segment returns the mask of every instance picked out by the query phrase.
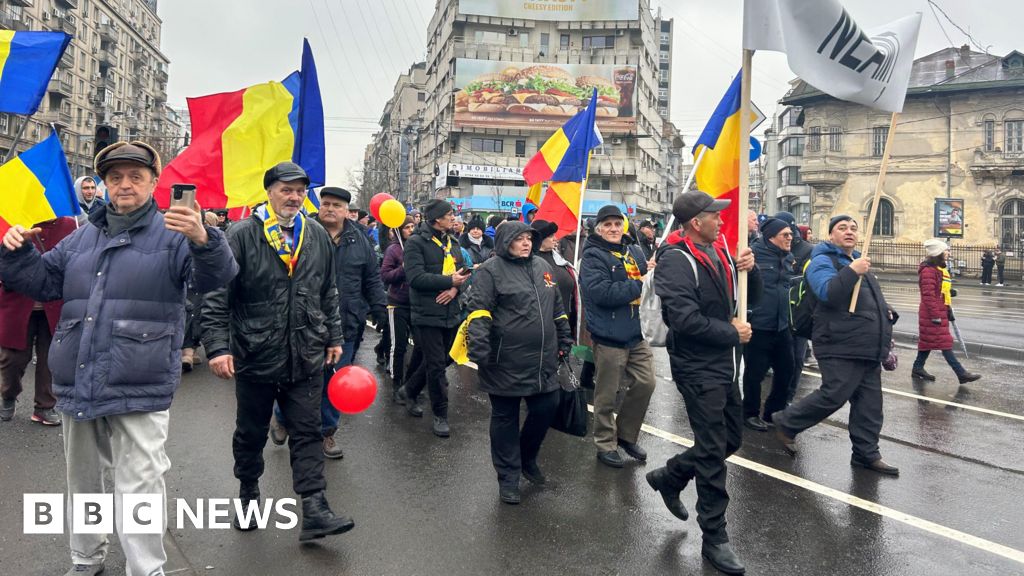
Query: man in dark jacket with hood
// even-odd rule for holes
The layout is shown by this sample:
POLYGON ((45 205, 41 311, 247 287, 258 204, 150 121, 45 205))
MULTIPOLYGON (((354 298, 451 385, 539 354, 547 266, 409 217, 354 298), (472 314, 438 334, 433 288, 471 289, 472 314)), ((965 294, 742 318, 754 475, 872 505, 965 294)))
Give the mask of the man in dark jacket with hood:
MULTIPOLYGON (((342 328, 336 279, 335 248, 323 227, 301 213, 309 180, 304 170, 295 163, 282 162, 268 170, 263 178, 269 202, 254 209, 252 216, 231 226, 227 237, 241 271, 230 285, 207 296, 202 315, 203 343, 208 353, 211 372, 223 379, 236 378, 236 428, 233 439, 234 473, 240 482, 239 498, 248 509, 260 504, 259 480, 264 470, 263 453, 275 400, 287 421, 294 491, 302 497, 303 520, 300 542, 344 532, 355 526, 351 519, 335 516, 326 501, 321 423, 321 400, 325 366, 335 366, 342 354, 342 328)), ((255 522, 247 514, 244 520, 236 516, 233 525, 238 530, 253 530, 255 522)))
MULTIPOLYGON (((807 264, 810 260, 814 245, 804 239, 794 216, 789 212, 783 211, 778 213, 773 217, 788 224, 793 234, 793 238, 790 251, 793 257, 793 276, 790 283, 795 285, 803 275, 807 264)), ((801 336, 793 335, 793 368, 791 372, 791 377, 786 397, 786 402, 792 402, 801 379, 809 342, 807 338, 801 336)))
POLYGON ((494 240, 485 233, 485 227, 483 221, 478 218, 472 218, 466 226, 465 231, 459 239, 459 243, 462 248, 466 249, 470 256, 474 268, 478 267, 491 257, 494 251, 494 240))
MULTIPOLYGON (((112 461, 114 501, 119 508, 126 494, 165 495, 165 475, 171 466, 165 450, 169 424, 169 409, 181 375, 180 353, 185 324, 184 301, 189 283, 199 292, 209 292, 229 282, 239 269, 221 232, 203 225, 198 206, 174 206, 162 215, 152 197, 162 165, 158 153, 143 142, 117 142, 99 151, 94 164, 110 193, 110 203, 92 210, 88 226, 83 226, 43 255, 31 246, 31 239, 42 231, 14 226, 4 235, 0 272, 5 287, 40 301, 65 300, 51 343, 49 361, 58 411, 63 412, 63 437, 69 494, 105 493, 104 478, 112 461)), ((120 521, 116 523, 128 574, 162 574, 166 557, 163 540, 168 514, 159 510, 158 531, 152 534, 123 534, 120 521)), ((88 576, 103 572, 108 546, 107 534, 71 532, 70 540, 73 568, 67 573, 88 576)), ((68 509, 68 526, 81 521, 68 509)))
POLYGON ((757 305, 762 288, 752 251, 748 248, 733 260, 720 240, 721 211, 729 206, 730 200, 717 200, 703 192, 695 190, 681 194, 674 202, 673 215, 683 228, 670 235, 658 252, 658 266, 654 281, 656 294, 661 297, 663 318, 669 329, 667 346, 673 378, 684 400, 694 438, 694 446, 670 459, 665 466, 646 474, 647 481, 662 497, 670 512, 683 521, 689 517, 678 496, 691 480, 696 480, 698 521, 703 533, 702 555, 718 569, 729 574, 742 574, 745 570, 729 543, 725 515, 729 499, 726 489, 726 461, 742 444, 741 410, 738 377, 740 346, 751 339, 751 325, 736 318, 738 271, 748 271, 748 292, 751 305, 757 305))
POLYGON ((444 372, 449 360, 449 352, 462 317, 458 298, 460 287, 470 278, 470 271, 466 270, 458 243, 449 233, 455 217, 450 203, 434 198, 422 210, 423 220, 416 232, 406 242, 404 253, 404 264, 410 291, 414 345, 422 350, 423 360, 399 391, 398 397, 412 415, 423 415, 415 410, 417 397, 424 387, 428 387, 433 415, 432 431, 441 439, 449 436, 447 388, 444 372))
POLYGON ((540 258, 531 254, 534 242, 538 241, 540 235, 523 222, 507 222, 496 229, 496 256, 482 265, 475 274, 469 300, 468 355, 478 366, 480 388, 490 396, 492 410, 490 432, 492 461, 498 477, 500 499, 509 505, 520 502, 519 485, 520 473, 534 484, 543 484, 545 479, 536 461, 540 446, 553 419, 559 403, 558 362, 571 351, 572 339, 567 316, 550 267, 540 258), (527 416, 520 434, 520 404, 524 399, 527 405, 527 416))
POLYGON ((752 247, 763 286, 762 296, 757 306, 752 309, 749 319, 753 332, 751 340, 743 349, 745 366, 743 378, 743 409, 744 425, 749 429, 761 432, 767 431, 766 421, 771 422, 771 414, 785 408, 794 363, 791 355, 793 348, 789 314, 789 292, 793 258, 789 251, 794 234, 788 224, 776 218, 767 218, 760 226, 760 237, 752 247), (761 384, 770 367, 773 371, 771 390, 764 406, 764 418, 761 417, 761 384))
POLYGON ((618 450, 619 446, 633 458, 642 461, 646 460, 647 452, 636 443, 655 387, 655 377, 652 352, 641 331, 639 317, 639 305, 644 275, 648 273, 649 264, 640 250, 623 231, 624 217, 617 206, 608 205, 601 208, 597 215, 594 234, 588 237, 582 253, 579 278, 587 327, 591 333, 595 366, 594 420, 593 433, 599 461, 610 467, 623 468, 624 462, 618 450), (614 417, 616 398, 622 386, 628 386, 618 410, 618 417, 614 417))
POLYGON ((857 222, 847 214, 831 218, 829 225, 829 241, 820 243, 814 250, 806 275, 809 286, 817 299, 812 332, 812 340, 822 375, 821 388, 773 416, 777 437, 792 456, 796 454, 795 436, 824 420, 847 402, 851 404, 848 429, 853 448, 852 465, 889 475, 898 475, 898 469, 881 459, 878 442, 883 421, 881 379, 881 364, 890 351, 895 314, 887 304, 877 280, 870 272, 870 260, 855 250, 859 239, 857 222), (854 314, 849 312, 852 295, 859 284, 859 294, 854 314))

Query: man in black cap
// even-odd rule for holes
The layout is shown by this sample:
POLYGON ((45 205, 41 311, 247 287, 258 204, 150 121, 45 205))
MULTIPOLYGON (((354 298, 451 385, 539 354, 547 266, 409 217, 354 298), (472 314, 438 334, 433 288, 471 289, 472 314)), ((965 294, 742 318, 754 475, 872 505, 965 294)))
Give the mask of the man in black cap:
POLYGON ((621 468, 625 465, 618 447, 636 460, 645 461, 648 453, 636 443, 655 387, 653 352, 640 331, 639 308, 643 280, 648 271, 648 262, 629 236, 623 234, 624 216, 616 205, 606 205, 598 211, 594 234, 588 237, 582 251, 579 279, 587 327, 592 337, 595 368, 594 417, 593 433, 599 462, 614 468, 621 468), (618 391, 627 386, 616 416, 615 411, 618 391))
POLYGON ((717 569, 729 574, 743 574, 744 567, 729 543, 725 514, 729 499, 726 487, 726 460, 742 443, 742 422, 738 376, 741 346, 750 340, 752 332, 750 324, 737 319, 735 292, 740 271, 748 271, 748 292, 752 306, 756 305, 761 293, 761 282, 752 251, 747 247, 734 261, 719 238, 722 221, 720 212, 731 204, 729 200, 716 200, 704 192, 693 190, 676 197, 672 212, 681 229, 672 233, 656 254, 658 265, 654 280, 656 294, 661 297, 663 317, 670 330, 666 344, 673 378, 684 400, 694 438, 694 446, 670 459, 665 466, 648 473, 646 478, 651 487, 660 493, 670 512, 683 521, 689 517, 678 496, 691 480, 696 480, 698 521, 703 533, 702 555, 717 569))
MULTIPOLYGON (((113 477, 113 502, 119 511, 129 495, 157 495, 165 502, 165 476, 171 465, 166 453, 171 403, 181 377, 180 351, 185 329, 185 300, 188 286, 203 294, 227 284, 239 270, 221 231, 203 224, 198 205, 172 207, 162 215, 152 197, 161 169, 160 157, 150 145, 138 141, 114 143, 97 153, 94 166, 108 189, 111 202, 92 211, 86 223, 43 255, 33 246, 44 229, 14 225, 4 234, 0 270, 4 290, 24 294, 39 302, 64 301, 49 350, 48 362, 57 399, 56 409, 63 414, 63 440, 68 494, 108 493, 112 487, 103 480, 109 471, 113 477)), ((162 574, 167 558, 163 542, 168 518, 165 505, 153 517, 156 534, 123 533, 120 521, 116 525, 128 574, 162 574)), ((89 576, 102 573, 109 545, 107 533, 70 533, 72 567, 67 574, 89 576)), ((68 526, 80 522, 74 507, 68 507, 68 526)))
MULTIPOLYGON (((386 299, 374 248, 364 228, 357 222, 348 219, 348 208, 352 196, 346 189, 335 187, 320 188, 321 205, 316 220, 325 228, 333 243, 336 275, 343 330, 344 346, 340 360, 333 366, 328 366, 324 373, 324 384, 321 405, 321 429, 323 436, 323 451, 326 458, 337 459, 343 458, 343 450, 336 440, 340 413, 327 398, 327 384, 336 370, 353 364, 362 340, 368 313, 378 322, 383 322, 386 315, 386 299)), ((272 424, 271 437, 275 444, 282 445, 287 439, 287 425, 279 407, 275 411, 278 427, 272 424)))
MULTIPOLYGON (((792 213, 785 211, 780 211, 773 217, 788 224, 793 232, 793 238, 790 251, 794 259, 793 265, 794 275, 794 285, 804 273, 811 256, 814 245, 803 239, 799 226, 792 213)), ((809 343, 809 339, 793 334, 793 368, 790 383, 788 387, 786 399, 787 403, 792 402, 801 379, 809 343)))
MULTIPOLYGON (((325 367, 334 366, 342 356, 343 335, 336 278, 335 247, 323 226, 301 213, 310 180, 302 168, 291 162, 282 162, 267 171, 263 180, 269 202, 254 209, 250 217, 233 225, 228 232, 229 243, 241 270, 232 283, 208 296, 202 313, 203 339, 212 373, 223 379, 236 378, 236 427, 233 439, 234 473, 240 482, 239 498, 249 510, 260 503, 259 479, 264 471, 263 453, 275 400, 287 422, 294 491, 302 497, 303 520, 300 542, 349 531, 354 525, 352 519, 335 516, 325 497, 323 437, 321 427, 321 401, 325 367)), ((236 516, 232 525, 238 530, 251 530, 256 526, 249 513, 243 518, 236 516)))
POLYGON ((638 225, 637 242, 643 252, 646 259, 649 260, 653 257, 657 247, 655 236, 655 232, 653 224, 648 220, 644 220, 638 225))
POLYGON ((848 429, 853 451, 851 465, 866 468, 878 473, 895 476, 899 474, 898 468, 885 462, 880 455, 878 442, 883 420, 881 378, 881 364, 891 350, 893 325, 898 317, 887 303, 876 278, 870 271, 870 259, 862 256, 855 248, 859 240, 858 224, 850 215, 838 215, 829 221, 829 240, 816 245, 806 273, 807 282, 816 300, 812 333, 812 340, 822 377, 820 388, 773 416, 776 436, 791 455, 796 455, 795 436, 824 420, 849 401, 851 406, 848 429), (855 310, 851 315, 848 309, 859 278, 861 282, 855 310))
POLYGON ((414 345, 422 351, 423 360, 396 395, 412 416, 422 416, 422 410, 415 403, 424 386, 428 388, 433 415, 432 431, 437 437, 449 438, 447 381, 444 374, 446 366, 450 363, 449 352, 461 319, 461 308, 458 298, 460 287, 470 278, 470 271, 466 270, 458 243, 449 233, 454 219, 454 213, 450 204, 441 199, 433 199, 427 203, 422 212, 423 221, 413 235, 405 242, 404 265, 410 293, 414 345))
POLYGON ((763 289, 759 304, 752 309, 749 319, 753 332, 751 340, 743 349, 745 366, 743 378, 743 409, 744 425, 753 431, 766 432, 773 413, 785 408, 793 369, 793 347, 789 313, 790 309, 789 293, 793 271, 793 259, 790 249, 794 233, 787 222, 774 218, 766 218, 760 227, 760 238, 753 244, 752 249, 762 279, 763 289), (761 417, 761 384, 770 367, 773 371, 771 391, 764 405, 764 418, 761 417))

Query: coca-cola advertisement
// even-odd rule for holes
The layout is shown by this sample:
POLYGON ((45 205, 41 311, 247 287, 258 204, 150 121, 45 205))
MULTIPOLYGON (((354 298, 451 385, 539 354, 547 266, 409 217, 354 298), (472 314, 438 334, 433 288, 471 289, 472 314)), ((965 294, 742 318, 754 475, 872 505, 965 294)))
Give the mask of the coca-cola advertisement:
POLYGON ((637 77, 637 67, 626 65, 606 65, 531 63, 467 59, 458 59, 456 65, 455 126, 459 127, 554 130, 589 104, 595 89, 597 93, 596 115, 599 128, 605 133, 635 131, 635 88, 637 77))

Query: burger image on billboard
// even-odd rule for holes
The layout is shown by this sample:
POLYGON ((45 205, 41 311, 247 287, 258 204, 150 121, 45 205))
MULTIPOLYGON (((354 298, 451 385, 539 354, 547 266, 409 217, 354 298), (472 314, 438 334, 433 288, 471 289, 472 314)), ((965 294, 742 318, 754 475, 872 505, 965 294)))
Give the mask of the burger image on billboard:
POLYGON ((583 106, 588 106, 594 88, 597 88, 597 97, 598 99, 596 113, 597 116, 613 117, 619 115, 620 94, 620 90, 610 79, 594 76, 581 76, 576 79, 576 84, 587 96, 583 106))

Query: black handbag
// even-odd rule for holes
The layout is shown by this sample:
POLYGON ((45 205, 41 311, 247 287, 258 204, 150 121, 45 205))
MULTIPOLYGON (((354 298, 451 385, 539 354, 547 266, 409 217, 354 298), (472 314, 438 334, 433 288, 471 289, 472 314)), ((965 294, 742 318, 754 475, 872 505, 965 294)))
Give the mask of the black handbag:
POLYGON ((580 387, 578 379, 569 363, 564 358, 560 360, 559 370, 559 380, 560 384, 559 397, 559 404, 551 428, 576 437, 585 437, 587 433, 588 407, 584 390, 580 387))

